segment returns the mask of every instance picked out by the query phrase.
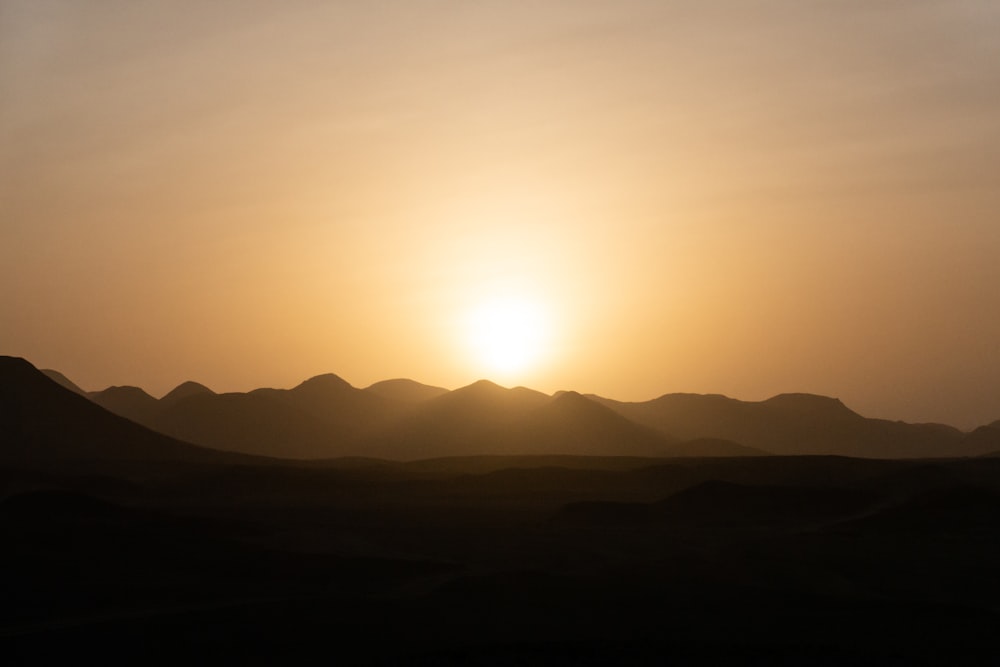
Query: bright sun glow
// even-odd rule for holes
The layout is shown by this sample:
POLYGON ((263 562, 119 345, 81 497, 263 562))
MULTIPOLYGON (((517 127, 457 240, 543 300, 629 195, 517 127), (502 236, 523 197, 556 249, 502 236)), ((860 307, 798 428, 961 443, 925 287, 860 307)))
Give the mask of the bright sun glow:
POLYGON ((546 311, 539 304, 527 299, 513 298, 502 298, 481 303, 469 313, 467 337, 477 361, 491 374, 508 377, 513 374, 529 370, 540 362, 544 356, 549 332, 549 324, 546 311))

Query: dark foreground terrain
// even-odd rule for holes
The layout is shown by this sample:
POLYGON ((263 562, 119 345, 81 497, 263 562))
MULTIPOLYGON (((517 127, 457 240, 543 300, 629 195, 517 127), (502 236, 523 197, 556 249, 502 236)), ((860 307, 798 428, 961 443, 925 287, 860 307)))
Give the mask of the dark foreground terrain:
POLYGON ((361 459, 298 465, 132 462, 86 470, 5 468, 0 475, 0 648, 6 664, 81 661, 273 663, 542 665, 553 664, 992 664, 1000 654, 1000 459, 882 461, 828 457, 689 459, 478 457, 395 463, 361 459))

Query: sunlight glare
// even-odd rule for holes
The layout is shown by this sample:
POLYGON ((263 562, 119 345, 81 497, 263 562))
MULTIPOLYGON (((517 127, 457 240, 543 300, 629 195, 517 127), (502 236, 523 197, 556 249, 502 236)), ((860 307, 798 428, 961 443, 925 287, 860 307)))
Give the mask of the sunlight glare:
POLYGON ((469 314, 467 335, 477 363, 481 364, 487 371, 504 376, 529 370, 542 360, 548 336, 549 325, 545 309, 539 304, 527 299, 513 298, 504 298, 484 302, 475 307, 469 314))

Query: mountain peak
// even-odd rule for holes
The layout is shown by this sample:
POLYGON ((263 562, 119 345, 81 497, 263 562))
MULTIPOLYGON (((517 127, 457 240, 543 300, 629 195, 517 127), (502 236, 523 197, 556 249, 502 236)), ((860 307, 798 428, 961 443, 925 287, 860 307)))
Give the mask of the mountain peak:
POLYGON ((832 417, 860 417, 856 413, 849 409, 838 399, 819 395, 804 393, 783 393, 761 402, 762 404, 785 411, 806 415, 816 416, 820 415, 832 417))
POLYGON ((397 378, 376 382, 364 390, 383 397, 409 403, 418 403, 448 393, 444 388, 423 384, 409 379, 397 378))
POLYGON ((456 391, 468 390, 471 391, 487 391, 506 390, 506 388, 494 382, 487 379, 480 379, 456 391))
POLYGON ((312 377, 299 384, 291 391, 295 392, 308 391, 341 391, 353 389, 352 385, 333 373, 327 373, 312 377))
POLYGON ((163 396, 160 400, 170 402, 180 400, 194 395, 207 394, 212 394, 216 393, 204 385, 193 381, 185 381, 163 396))
POLYGON ((548 405, 561 406, 592 405, 601 407, 603 409, 609 409, 575 391, 567 391, 563 390, 555 393, 551 398, 548 405))
POLYGON ((148 399, 157 400, 141 388, 134 386, 124 385, 122 386, 110 386, 101 391, 92 393, 94 397, 111 398, 120 398, 139 399, 143 400, 148 399))
POLYGON ((433 401, 436 406, 462 410, 468 409, 476 411, 483 410, 518 413, 540 406, 550 398, 540 392, 522 387, 508 389, 488 380, 483 379, 440 396, 433 401))

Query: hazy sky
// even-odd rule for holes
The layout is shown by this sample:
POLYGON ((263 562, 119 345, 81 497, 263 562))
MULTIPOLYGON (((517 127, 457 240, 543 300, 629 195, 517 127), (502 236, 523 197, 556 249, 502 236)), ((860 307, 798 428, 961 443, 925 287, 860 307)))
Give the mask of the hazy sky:
POLYGON ((672 391, 714 392, 754 401, 787 390, 834 395, 865 415, 972 426, 1000 418, 1000 4, 993 0, 470 1, 372 0, 337 2, 0 0, 0 350, 61 371, 88 389, 135 383, 157 395, 190 378, 222 391, 291 385, 320 372, 335 372, 357 386, 400 375, 453 388, 484 376, 549 391, 566 388, 639 401, 672 391), (530 304, 543 320, 535 362, 506 374, 488 366, 469 338, 469 314, 496 300, 530 304))

